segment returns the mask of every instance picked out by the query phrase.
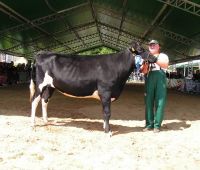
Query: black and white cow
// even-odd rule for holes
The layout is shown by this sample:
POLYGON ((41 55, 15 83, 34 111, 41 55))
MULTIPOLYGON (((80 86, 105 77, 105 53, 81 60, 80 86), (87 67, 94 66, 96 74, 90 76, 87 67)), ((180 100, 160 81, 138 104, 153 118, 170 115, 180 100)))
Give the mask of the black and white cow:
POLYGON ((119 97, 128 78, 131 72, 133 71, 135 63, 135 55, 139 54, 144 57, 146 53, 139 43, 135 42, 130 47, 121 52, 112 54, 90 56, 76 55, 69 55, 54 53, 46 52, 42 52, 37 55, 35 61, 36 75, 35 84, 32 77, 30 84, 30 90, 32 107, 31 114, 31 120, 33 127, 35 124, 35 119, 36 109, 39 101, 41 100, 42 106, 43 121, 47 124, 47 106, 48 102, 54 91, 56 89, 65 95, 72 97, 85 98, 91 97, 100 100, 103 108, 104 126, 103 126, 106 133, 110 132, 109 120, 111 115, 110 108, 111 102, 115 100, 119 97))

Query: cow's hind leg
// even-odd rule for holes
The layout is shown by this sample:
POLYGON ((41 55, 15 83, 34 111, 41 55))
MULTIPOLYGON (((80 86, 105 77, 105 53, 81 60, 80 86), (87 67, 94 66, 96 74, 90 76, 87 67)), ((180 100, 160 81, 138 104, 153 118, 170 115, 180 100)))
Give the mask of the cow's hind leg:
POLYGON ((36 91, 34 94, 33 98, 31 100, 31 126, 33 126, 34 128, 35 124, 35 116, 37 107, 39 102, 41 98, 40 93, 39 94, 37 88, 36 91))
POLYGON ((105 134, 106 133, 110 133, 111 135, 111 132, 109 122, 111 115, 110 107, 111 103, 111 97, 109 96, 112 96, 108 93, 104 93, 101 97, 101 99, 103 110, 104 124, 103 128, 104 127, 105 134))
POLYGON ((47 108, 49 100, 52 95, 54 91, 54 88, 50 87, 51 86, 46 86, 43 91, 42 96, 42 101, 41 99, 42 107, 42 113, 44 124, 47 124, 48 121, 47 114, 48 116, 47 112, 47 108))

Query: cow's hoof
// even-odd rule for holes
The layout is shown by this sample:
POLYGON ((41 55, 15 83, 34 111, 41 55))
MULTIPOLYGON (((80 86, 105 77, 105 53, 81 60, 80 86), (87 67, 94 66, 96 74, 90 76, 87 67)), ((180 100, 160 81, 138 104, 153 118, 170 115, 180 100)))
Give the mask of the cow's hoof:
POLYGON ((31 128, 34 128, 35 126, 35 122, 31 122, 31 128))
POLYGON ((46 123, 48 123, 48 119, 45 115, 43 118, 43 122, 46 123))
POLYGON ((31 127, 31 130, 35 131, 36 129, 36 128, 35 124, 31 124, 30 129, 31 127))
POLYGON ((107 133, 105 130, 105 134, 110 137, 112 137, 112 131, 110 129, 107 133))
POLYGON ((48 121, 46 119, 44 122, 43 120, 43 125, 46 126, 48 125, 48 121))
POLYGON ((112 131, 109 131, 108 133, 110 138, 111 136, 112 138, 113 133, 112 135, 112 131))

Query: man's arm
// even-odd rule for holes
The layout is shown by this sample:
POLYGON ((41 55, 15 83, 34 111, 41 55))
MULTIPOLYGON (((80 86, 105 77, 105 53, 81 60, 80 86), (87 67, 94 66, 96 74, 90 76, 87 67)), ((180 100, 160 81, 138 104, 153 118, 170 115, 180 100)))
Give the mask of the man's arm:
POLYGON ((169 59, 167 55, 163 53, 160 53, 160 54, 157 59, 156 64, 157 64, 162 68, 167 69, 169 64, 169 59))

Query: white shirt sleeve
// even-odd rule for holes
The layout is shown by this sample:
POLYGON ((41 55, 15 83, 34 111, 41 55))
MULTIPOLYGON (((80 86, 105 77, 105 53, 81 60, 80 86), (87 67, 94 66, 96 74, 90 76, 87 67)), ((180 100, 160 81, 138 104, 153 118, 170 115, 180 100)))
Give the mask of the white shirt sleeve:
POLYGON ((160 53, 158 57, 158 60, 164 60, 169 62, 169 59, 167 55, 163 53, 160 53))
MULTIPOLYGON (((166 54, 162 53, 160 53, 158 57, 158 60, 169 62, 169 58, 166 54)), ((168 69, 165 69, 161 67, 166 73, 166 71, 168 69)))

